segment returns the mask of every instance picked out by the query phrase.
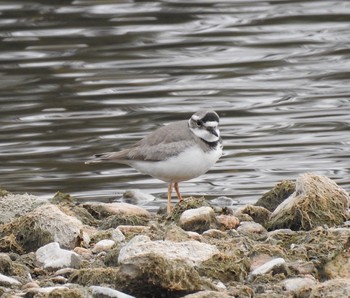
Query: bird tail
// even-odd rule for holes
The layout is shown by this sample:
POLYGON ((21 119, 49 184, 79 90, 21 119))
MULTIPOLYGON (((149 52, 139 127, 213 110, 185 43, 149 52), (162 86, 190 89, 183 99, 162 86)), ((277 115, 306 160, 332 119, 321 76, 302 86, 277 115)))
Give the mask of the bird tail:
POLYGON ((92 164, 104 162, 109 162, 124 163, 123 160, 121 152, 105 152, 107 153, 96 154, 92 156, 91 160, 85 162, 85 164, 92 164))

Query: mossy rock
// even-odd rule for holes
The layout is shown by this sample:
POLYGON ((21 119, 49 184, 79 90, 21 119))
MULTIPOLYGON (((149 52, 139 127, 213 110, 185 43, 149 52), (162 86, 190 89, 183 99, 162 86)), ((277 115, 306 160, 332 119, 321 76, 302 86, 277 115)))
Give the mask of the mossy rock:
POLYGON ((197 198, 193 197, 188 197, 177 203, 173 208, 170 214, 166 218, 168 222, 178 222, 178 221, 180 217, 183 212, 190 209, 194 209, 205 206, 205 207, 209 207, 213 208, 211 204, 210 203, 206 201, 204 197, 197 198))
POLYGON ((264 194, 255 204, 255 206, 258 206, 263 207, 272 212, 273 211, 275 210, 277 206, 290 196, 295 190, 296 185, 294 181, 287 180, 283 180, 277 184, 269 191, 264 194))
POLYGON ((112 286, 115 288, 121 288, 122 285, 120 272, 119 268, 89 268, 77 270, 70 275, 69 282, 70 282, 79 284, 83 286, 99 285, 104 284, 112 286))
POLYGON ((6 275, 11 275, 12 271, 12 261, 10 257, 6 254, 4 253, 0 253, 0 273, 6 275))
POLYGON ((0 226, 0 236, 3 236, 0 240, 0 246, 6 245, 7 240, 8 248, 4 247, 7 251, 11 251, 20 253, 34 251, 47 244, 54 241, 58 242, 62 247, 71 249, 75 247, 83 225, 79 220, 62 212, 56 205, 50 204, 45 204, 24 215, 14 219, 10 222, 0 226))
POLYGON ((264 226, 265 227, 267 222, 268 222, 271 212, 267 209, 263 207, 259 206, 251 205, 248 204, 238 210, 242 214, 246 214, 250 216, 254 221, 255 222, 260 224, 264 226))
POLYGON ((4 189, 0 188, 0 197, 6 196, 6 195, 10 194, 10 192, 4 189))
POLYGON ((210 277, 214 279, 218 279, 225 283, 235 281, 243 282, 246 278, 249 272, 250 268, 250 262, 248 258, 239 250, 235 250, 235 252, 230 254, 222 254, 222 253, 214 255, 213 257, 206 261, 205 261, 199 266, 198 271, 200 275, 210 277))
POLYGON ((47 297, 48 298, 83 298, 87 297, 87 291, 82 290, 84 289, 72 288, 61 288, 59 289, 55 289, 48 294, 47 297))
POLYGON ((104 219, 99 222, 99 228, 103 230, 105 230, 118 227, 120 225, 130 225, 134 226, 141 225, 146 225, 149 221, 149 219, 144 217, 124 215, 120 214, 121 215, 112 215, 104 219))
POLYGON ((75 204, 76 202, 76 201, 71 195, 67 193, 63 193, 58 191, 59 192, 56 192, 53 198, 49 199, 49 202, 53 204, 75 204))
POLYGON ((120 268, 121 274, 125 276, 126 280, 123 291, 137 297, 181 297, 187 294, 208 289, 214 289, 214 286, 205 279, 202 279, 197 271, 183 260, 179 259, 175 260, 167 259, 155 254, 147 254, 149 255, 135 258, 132 264, 123 264, 120 268))
POLYGON ((296 191, 286 200, 281 203, 274 211, 271 215, 269 221, 266 226, 270 230, 288 228, 295 230, 310 230, 318 226, 326 225, 331 226, 339 225, 350 218, 350 215, 348 210, 350 198, 348 193, 340 187, 333 181, 326 177, 308 173, 302 175, 297 179, 296 186, 296 191))
POLYGON ((47 244, 54 241, 54 236, 39 225, 30 217, 21 217, 16 219, 10 223, 0 227, 0 233, 5 235, 0 241, 0 246, 2 246, 5 251, 10 251, 15 252, 20 254, 25 252, 34 251, 38 248, 47 244))

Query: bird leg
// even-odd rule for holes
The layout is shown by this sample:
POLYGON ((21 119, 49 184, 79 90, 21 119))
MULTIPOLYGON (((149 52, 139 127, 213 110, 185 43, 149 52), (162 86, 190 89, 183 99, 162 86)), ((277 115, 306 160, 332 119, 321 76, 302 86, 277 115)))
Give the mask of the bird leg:
POLYGON ((184 200, 183 199, 181 194, 179 190, 179 187, 178 182, 175 182, 174 185, 175 190, 177 194, 177 196, 179 200, 180 201, 184 200))
POLYGON ((167 213, 170 213, 171 211, 171 198, 173 187, 173 185, 171 181, 168 186, 168 200, 167 209, 167 213))

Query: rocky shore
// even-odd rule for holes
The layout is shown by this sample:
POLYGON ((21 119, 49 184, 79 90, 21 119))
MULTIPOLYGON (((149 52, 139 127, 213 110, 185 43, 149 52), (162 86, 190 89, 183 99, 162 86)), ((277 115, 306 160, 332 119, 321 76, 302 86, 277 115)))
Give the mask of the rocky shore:
POLYGON ((49 201, 27 194, 14 194, 0 190, 0 297, 94 297, 138 297, 184 297, 188 298, 221 297, 296 297, 304 298, 329 297, 350 297, 350 231, 349 194, 329 178, 312 174, 303 174, 295 181, 281 181, 254 205, 247 205, 236 209, 229 205, 213 206, 203 198, 187 198, 175 206, 170 214, 161 213, 153 214, 141 207, 125 203, 77 203, 70 195, 58 193, 49 201))

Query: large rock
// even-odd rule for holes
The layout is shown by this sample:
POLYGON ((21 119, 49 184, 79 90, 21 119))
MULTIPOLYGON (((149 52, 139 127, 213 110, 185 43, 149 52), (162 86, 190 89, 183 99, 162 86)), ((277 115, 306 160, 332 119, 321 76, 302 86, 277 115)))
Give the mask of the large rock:
POLYGON ((4 196, 0 196, 0 224, 9 222, 16 217, 24 214, 31 211, 41 205, 47 204, 47 200, 38 197, 33 195, 27 194, 15 194, 9 193, 4 196))
POLYGON ((82 222, 76 218, 63 213, 56 205, 47 204, 37 208, 34 210, 19 217, 0 227, 0 234, 10 237, 11 235, 15 235, 15 240, 26 252, 38 250, 38 248, 51 242, 58 242, 63 248, 74 248, 83 228, 82 222))
POLYGON ((145 209, 141 207, 134 205, 126 203, 86 203, 82 206, 95 218, 101 220, 99 227, 104 230, 106 229, 119 227, 117 226, 121 225, 143 225, 147 224, 151 217, 151 214, 145 209))
POLYGON ((120 251, 118 262, 121 264, 132 263, 134 258, 146 256, 152 254, 162 257, 169 260, 174 260, 181 259, 192 266, 198 265, 202 262, 207 260, 220 251, 216 247, 216 246, 196 241, 175 242, 169 241, 151 241, 149 237, 140 235, 135 237, 124 246, 120 251))
POLYGON ((293 230, 301 230, 299 229, 309 230, 319 226, 325 225, 332 226, 342 224, 345 220, 349 219, 349 210, 348 212, 350 198, 348 193, 334 182, 325 176, 320 176, 313 174, 303 174, 296 180, 296 190, 289 198, 284 201, 275 209, 271 215, 267 226, 270 230, 274 229, 289 228, 293 230))
POLYGON ((153 293, 154 297, 172 297, 177 296, 173 293, 182 293, 184 294, 202 290, 215 288, 209 282, 200 277, 199 273, 195 270, 195 266, 199 266, 203 262, 209 259, 219 252, 216 246, 203 243, 196 241, 174 242, 170 241, 151 241, 149 237, 140 235, 135 237, 126 245, 121 250, 119 254, 118 260, 120 267, 120 275, 126 278, 128 285, 126 285, 127 292, 139 297, 147 297, 143 291, 153 293))

